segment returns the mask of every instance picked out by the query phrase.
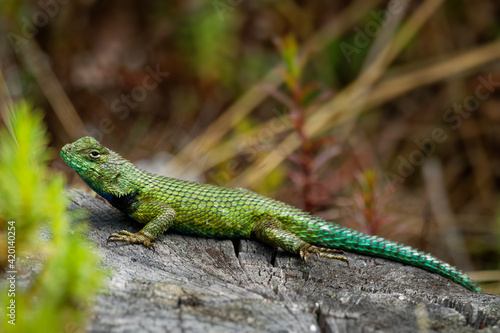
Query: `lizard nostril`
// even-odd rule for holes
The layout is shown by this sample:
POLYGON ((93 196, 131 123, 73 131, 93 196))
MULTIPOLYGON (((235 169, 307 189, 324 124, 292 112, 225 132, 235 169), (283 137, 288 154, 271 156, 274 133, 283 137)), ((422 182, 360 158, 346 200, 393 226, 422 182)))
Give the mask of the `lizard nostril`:
POLYGON ((66 144, 66 146, 65 144, 61 150, 61 152, 68 152, 72 151, 73 147, 74 149, 73 145, 70 144, 66 144))

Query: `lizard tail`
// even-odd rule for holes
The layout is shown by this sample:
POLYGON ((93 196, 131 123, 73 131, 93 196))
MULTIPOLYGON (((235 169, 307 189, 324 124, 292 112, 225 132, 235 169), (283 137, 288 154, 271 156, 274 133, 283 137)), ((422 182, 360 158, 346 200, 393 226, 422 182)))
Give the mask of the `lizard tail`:
POLYGON ((322 221, 315 221, 313 225, 308 223, 306 226, 308 232, 301 232, 304 240, 314 245, 318 246, 341 249, 374 256, 386 258, 422 268, 438 274, 455 282, 474 292, 481 292, 481 288, 471 280, 468 276, 447 263, 438 259, 431 255, 417 250, 411 247, 407 246, 376 236, 367 235, 361 232, 342 227, 336 224, 322 221))

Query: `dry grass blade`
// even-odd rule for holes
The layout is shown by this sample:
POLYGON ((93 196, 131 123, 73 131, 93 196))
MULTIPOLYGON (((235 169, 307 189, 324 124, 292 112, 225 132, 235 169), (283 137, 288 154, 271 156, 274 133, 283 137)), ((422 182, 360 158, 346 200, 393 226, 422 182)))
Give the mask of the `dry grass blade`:
MULTIPOLYGON (((351 110, 358 109, 362 111, 368 108, 377 106, 400 95, 419 87, 445 79, 449 77, 464 74, 473 69, 500 58, 500 42, 494 42, 454 56, 450 55, 431 61, 426 60, 421 64, 412 63, 406 66, 391 71, 399 74, 384 79, 373 88, 365 99, 358 99, 351 104, 351 110)), ((264 128, 268 128, 270 123, 275 120, 270 120, 244 134, 237 135, 217 147, 217 154, 210 154, 198 168, 198 172, 205 172, 216 165, 234 157, 237 152, 234 148, 242 145, 247 138, 253 136, 264 128)), ((299 142, 291 135, 280 144, 280 152, 292 153, 295 145, 299 142)), ((337 120, 336 124, 341 124, 356 117, 357 113, 346 112, 337 120)), ((276 130, 274 134, 280 134, 292 127, 284 126, 276 130)), ((276 154, 270 155, 270 159, 276 158, 276 154)))
POLYGON ((11 97, 7 84, 3 75, 1 63, 0 61, 0 115, 3 120, 5 125, 10 133, 13 134, 13 130, 10 122, 7 121, 9 111, 13 109, 14 104, 11 97))
MULTIPOLYGON (((268 97, 269 93, 261 89, 261 86, 273 87, 277 87, 283 83, 283 78, 279 73, 280 69, 283 65, 278 65, 269 72, 264 79, 253 86, 238 100, 231 106, 201 134, 190 142, 175 158, 171 163, 172 166, 189 164, 194 159, 208 152, 217 145, 220 141, 233 127, 237 123, 247 115, 266 98, 268 97)), ((370 9, 377 5, 380 1, 376 1, 368 2, 361 0, 353 3, 339 15, 339 19, 326 25, 315 34, 304 47, 303 52, 313 53, 321 49, 331 41, 336 38, 361 19, 366 13, 370 9)), ((171 170, 178 170, 172 167, 171 170)))
POLYGON ((442 79, 463 73, 469 70, 500 58, 500 42, 496 41, 458 55, 452 56, 447 56, 426 66, 418 66, 416 70, 414 64, 409 65, 410 69, 406 68, 395 69, 394 72, 400 72, 397 76, 385 79, 377 85, 376 89, 370 94, 370 104, 377 105, 390 99, 413 89, 417 87, 432 83, 442 79))
POLYGON ((32 73, 61 123, 68 137, 75 141, 84 131, 84 125, 72 103, 65 92, 61 84, 45 59, 43 53, 38 46, 36 42, 33 40, 23 44, 20 48, 20 52, 25 62, 27 67, 32 73))
MULTIPOLYGON (((389 64, 393 61, 403 48, 415 35, 423 25, 439 7, 443 2, 443 0, 427 0, 414 12, 390 43, 380 52, 378 56, 367 69, 352 83, 341 92, 314 112, 308 119, 306 129, 311 137, 319 135, 331 128, 337 126, 339 117, 344 113, 348 113, 353 109, 352 104, 359 99, 363 100, 383 73, 389 64)), ((276 157, 276 154, 270 153, 260 159, 232 181, 232 184, 241 186, 258 182, 263 177, 271 170, 281 163, 287 157, 282 154, 276 157)), ((299 145, 299 141, 292 132, 279 146, 279 151, 289 153, 295 150, 299 145)), ((360 111, 350 116, 356 116, 360 111)), ((359 106, 357 110, 363 110, 359 106)))
POLYGON ((438 160, 434 158, 430 158, 424 164, 422 170, 423 176, 431 210, 434 217, 439 227, 442 238, 447 247, 449 254, 453 258, 453 262, 456 266, 461 267, 465 270, 471 270, 473 267, 466 250, 465 241, 463 235, 457 225, 446 191, 442 167, 438 160))

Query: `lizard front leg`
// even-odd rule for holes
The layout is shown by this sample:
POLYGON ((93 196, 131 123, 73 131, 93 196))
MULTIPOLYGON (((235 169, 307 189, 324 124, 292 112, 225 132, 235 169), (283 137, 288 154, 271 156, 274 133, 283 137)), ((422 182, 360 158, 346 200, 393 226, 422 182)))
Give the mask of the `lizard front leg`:
POLYGON ((315 246, 306 242, 290 231, 286 230, 281 222, 278 218, 271 216, 265 216, 254 225, 253 232, 256 238, 261 241, 274 247, 279 247, 284 250, 291 253, 299 254, 302 260, 306 261, 311 255, 315 255, 321 257, 340 260, 348 263, 347 258, 342 250, 325 248, 315 246))
POLYGON ((164 203, 150 201, 140 204, 138 209, 130 215, 133 218, 139 222, 147 224, 138 232, 133 233, 123 230, 118 233, 113 233, 108 237, 107 242, 125 242, 133 244, 142 244, 154 251, 155 246, 153 241, 161 234, 165 232, 173 223, 176 217, 176 211, 164 203))

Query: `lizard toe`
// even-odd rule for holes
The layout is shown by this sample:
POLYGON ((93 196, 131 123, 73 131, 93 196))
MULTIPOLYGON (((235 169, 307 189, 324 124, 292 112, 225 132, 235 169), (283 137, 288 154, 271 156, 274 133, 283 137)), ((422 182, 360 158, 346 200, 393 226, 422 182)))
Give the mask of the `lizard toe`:
POLYGON ((322 248, 318 248, 319 252, 319 256, 322 257, 332 259, 340 260, 344 262, 349 266, 349 263, 344 251, 337 249, 322 248))
POLYGON ((311 255, 318 257, 320 254, 318 248, 312 245, 305 243, 299 250, 299 254, 301 258, 304 262, 308 262, 307 261, 311 255))
POLYGON ((301 247, 299 251, 300 256, 305 263, 308 258, 312 255, 317 258, 322 257, 330 259, 334 259, 343 261, 349 265, 348 260, 344 252, 344 251, 338 249, 334 249, 318 247, 307 243, 301 247))
POLYGON ((310 253, 307 250, 301 249, 299 252, 300 257, 303 262, 307 262, 308 258, 310 257, 310 253))
POLYGON ((113 242, 124 242, 132 244, 141 244, 145 246, 155 252, 155 247, 154 243, 150 237, 146 235, 139 232, 137 233, 133 233, 123 230, 118 233, 114 233, 109 236, 106 243, 113 242))

